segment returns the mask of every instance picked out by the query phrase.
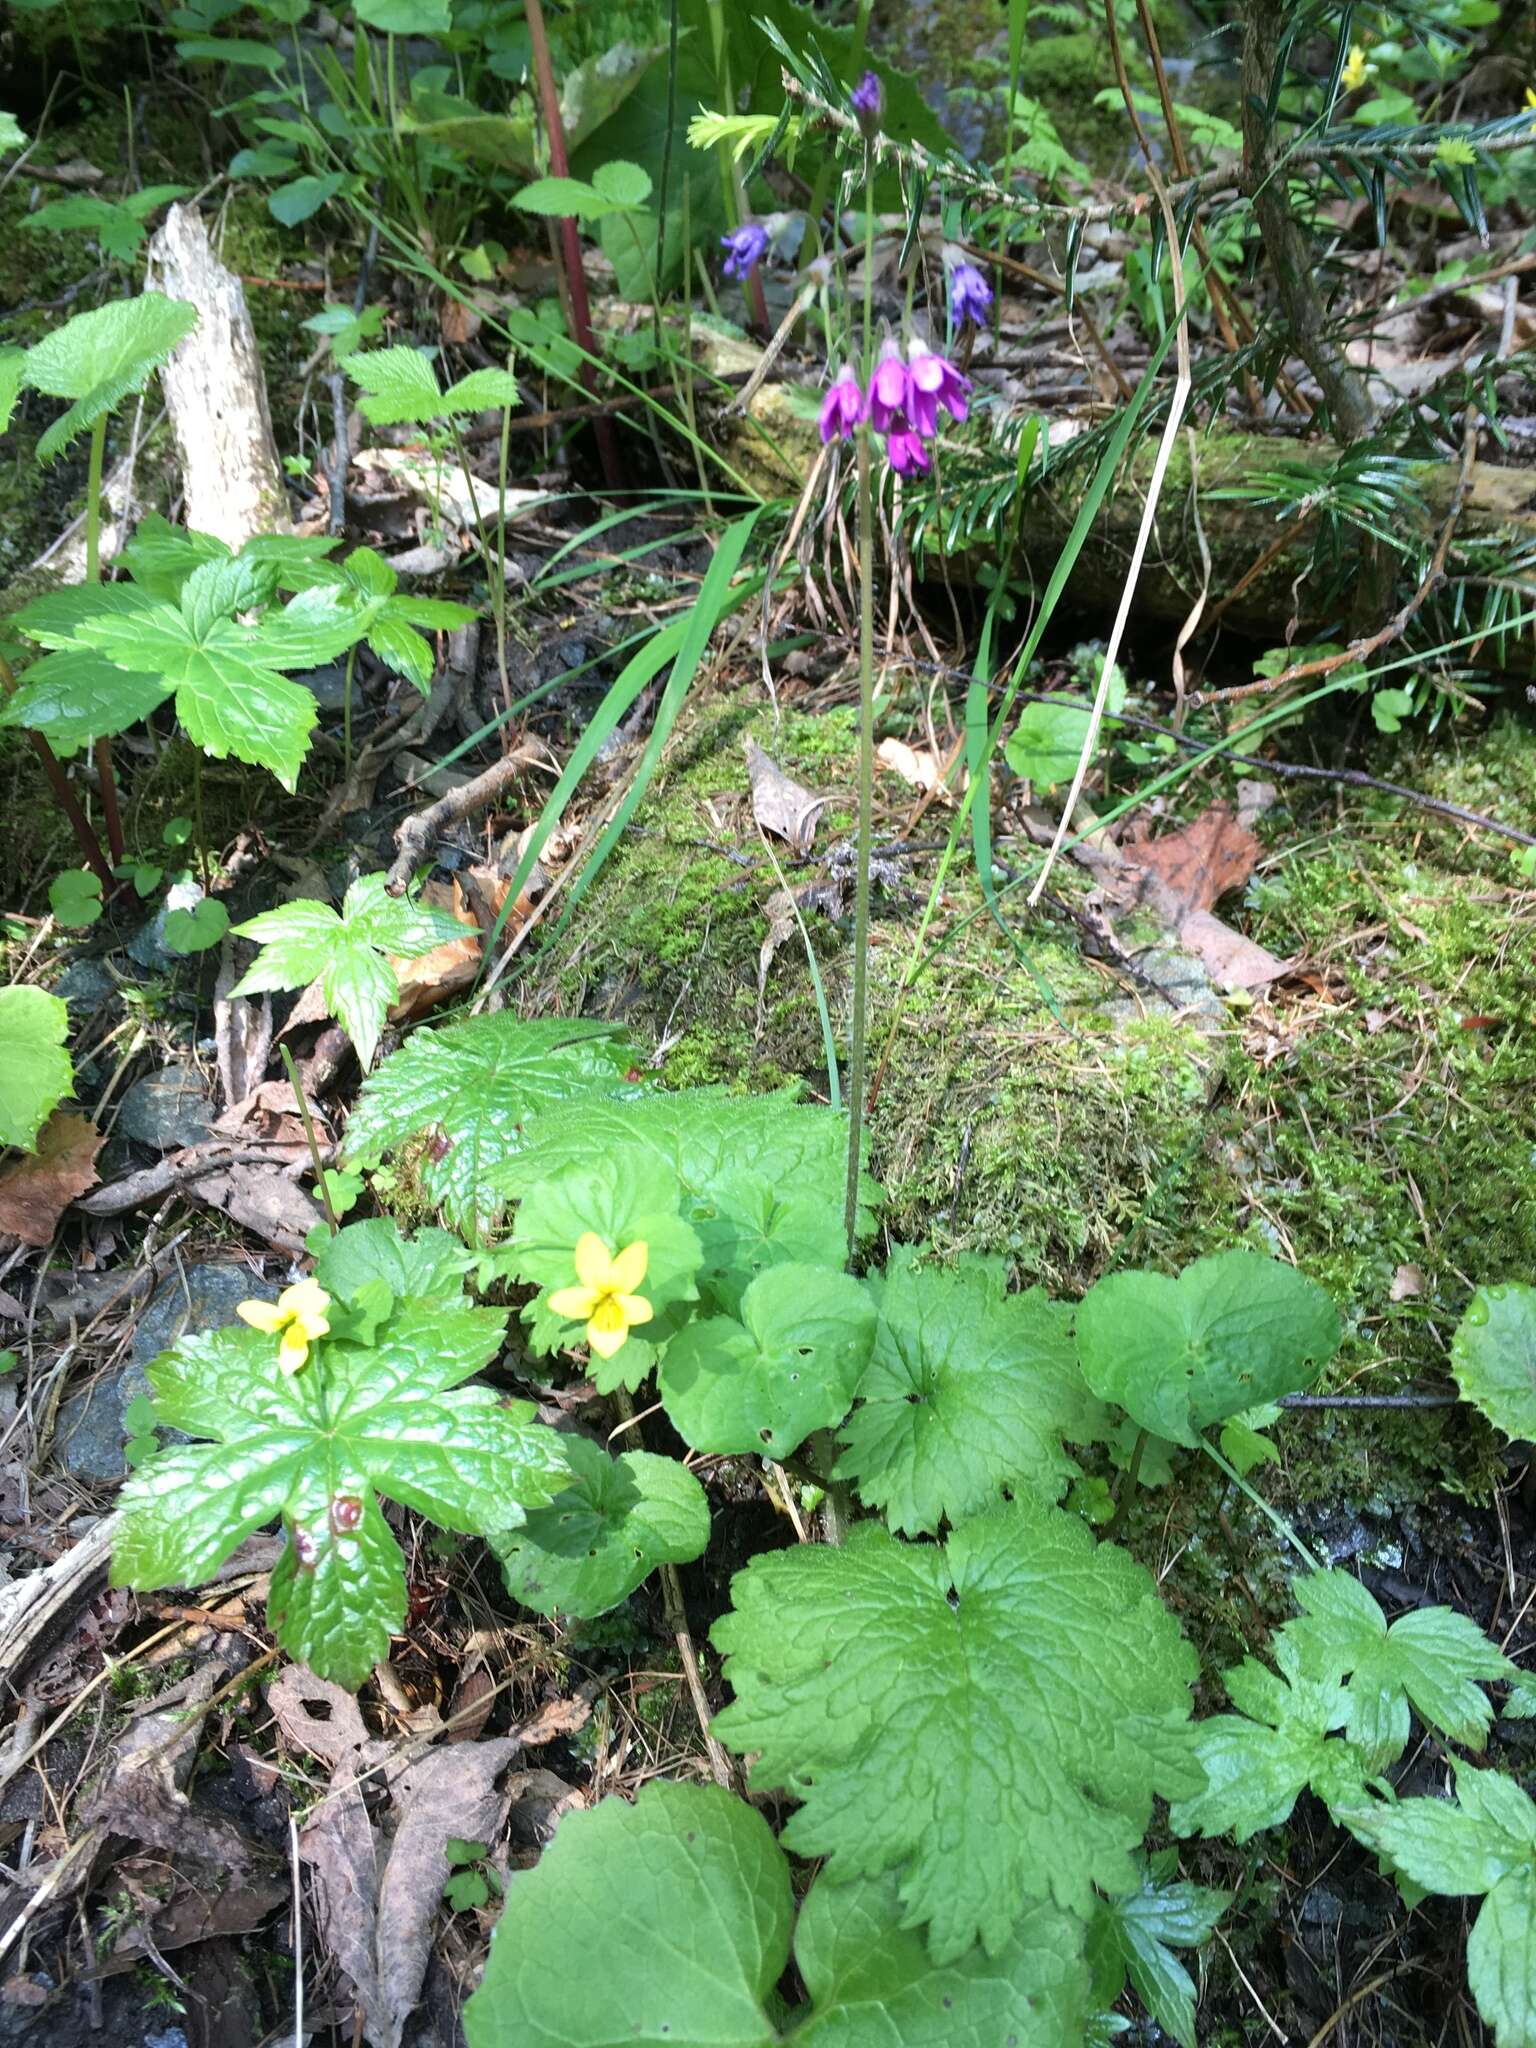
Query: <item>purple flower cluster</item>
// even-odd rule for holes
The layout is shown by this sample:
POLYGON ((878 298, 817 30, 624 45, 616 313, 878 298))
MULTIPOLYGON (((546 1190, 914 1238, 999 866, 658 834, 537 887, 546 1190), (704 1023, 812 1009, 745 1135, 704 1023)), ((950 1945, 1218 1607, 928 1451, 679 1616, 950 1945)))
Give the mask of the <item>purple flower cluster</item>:
POLYGON ((993 292, 982 272, 972 264, 962 261, 953 264, 949 274, 949 313, 951 327, 958 327, 968 322, 978 327, 984 326, 993 301, 993 292))
POLYGON ((907 476, 929 469, 928 443, 936 435, 942 411, 961 422, 967 417, 970 382, 944 358, 913 337, 904 356, 895 340, 885 340, 867 391, 862 391, 852 369, 843 365, 827 393, 820 412, 820 432, 823 443, 850 436, 866 418, 875 431, 885 436, 887 460, 899 475, 907 476))
POLYGON ((881 81, 873 71, 866 70, 860 82, 853 90, 850 96, 851 104, 861 131, 867 141, 873 141, 880 131, 884 110, 884 96, 881 81))
POLYGON ((725 278, 745 279, 762 258, 770 239, 768 229, 759 223, 749 222, 721 236, 721 246, 727 252, 721 267, 725 278))

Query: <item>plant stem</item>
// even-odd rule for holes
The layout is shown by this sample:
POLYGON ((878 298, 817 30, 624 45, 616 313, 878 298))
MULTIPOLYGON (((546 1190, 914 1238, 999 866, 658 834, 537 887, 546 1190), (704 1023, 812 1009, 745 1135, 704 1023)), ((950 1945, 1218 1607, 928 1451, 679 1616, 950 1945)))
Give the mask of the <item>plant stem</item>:
POLYGON ((317 1187, 332 1236, 338 1234, 341 1227, 334 1208, 309 1106, 302 1087, 293 1055, 285 1043, 278 1048, 293 1089, 314 1167, 317 1187))
MULTIPOLYGON (((85 581, 89 584, 100 583, 100 513, 107 417, 104 413, 93 425, 89 447, 86 507, 86 552, 85 581)), ((110 740, 100 737, 94 742, 93 755, 100 786, 104 819, 112 862, 121 864, 125 857, 125 845, 113 769, 110 740)))
POLYGON ((1139 1481, 1139 1472, 1150 1433, 1143 1427, 1138 1432, 1134 1442, 1130 1460, 1117 1494, 1113 1516, 1105 1532, 1105 1540, 1115 1540, 1123 1526, 1139 1481))
MULTIPOLYGON (((102 882, 104 893, 117 885, 111 866, 65 775, 63 768, 43 735, 34 731, 28 735, 62 812, 70 824, 81 852, 87 864, 102 882)), ((0 688, 9 696, 16 688, 16 678, 8 662, 0 656, 0 688)))
POLYGON ((868 428, 858 432, 858 541, 860 588, 860 703, 858 817, 851 1035, 848 1086, 849 1146, 845 1200, 845 1235, 849 1262, 853 1257, 856 1243, 864 1118, 867 981, 873 793, 873 532, 871 466, 868 428))
POLYGON ((1279 1534, 1294 1550, 1310 1570, 1317 1571, 1323 1569, 1317 1558, 1311 1553, 1289 1521, 1247 1482, 1219 1450, 1203 1435, 1200 1439, 1200 1447, 1229 1479, 1269 1520, 1279 1534))
POLYGON ((194 829, 201 883, 205 895, 210 894, 210 868, 205 835, 203 801, 203 775, 202 754, 200 750, 194 753, 192 782, 194 813, 194 829))
MULTIPOLYGON (((598 353, 592 328, 577 222, 572 217, 562 217, 557 224, 573 338, 586 357, 580 368, 580 380, 589 397, 596 397, 596 383, 592 360, 598 353)), ((569 176, 569 163, 541 0, 525 0, 525 12, 547 142, 551 175, 563 178, 569 176)), ((611 488, 622 487, 623 473, 612 423, 606 416, 599 416, 593 423, 606 484, 611 488)))
POLYGON ((817 1469, 815 1484, 824 1492, 821 1507, 823 1530, 828 1545, 839 1546, 844 1542, 852 1520, 851 1494, 847 1480, 834 1480, 832 1476, 836 1461, 836 1446, 830 1429, 813 1432, 808 1445, 817 1469))
POLYGON ((354 675, 357 647, 356 641, 348 648, 344 678, 343 727, 343 780, 345 785, 350 783, 353 753, 353 707, 354 675))

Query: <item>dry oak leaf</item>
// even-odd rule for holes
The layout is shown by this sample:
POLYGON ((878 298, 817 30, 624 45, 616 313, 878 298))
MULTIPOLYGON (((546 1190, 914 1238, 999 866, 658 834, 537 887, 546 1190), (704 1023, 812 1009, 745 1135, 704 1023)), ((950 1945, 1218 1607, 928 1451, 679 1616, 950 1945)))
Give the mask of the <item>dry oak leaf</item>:
POLYGON ((1125 867, 1143 872, 1139 897, 1176 929, 1194 912, 1210 912, 1225 893, 1246 883, 1263 849, 1258 839, 1236 820, 1227 805, 1214 805, 1185 827, 1154 840, 1140 842, 1121 848, 1125 867))
POLYGON ((797 855, 808 853, 814 839, 817 822, 830 799, 810 792, 782 770, 750 737, 744 744, 754 818, 764 830, 785 841, 797 855))
POLYGON ((23 1157, 0 1175, 0 1233, 12 1235, 29 1245, 41 1247, 50 1243, 61 1215, 67 1205, 98 1182, 95 1161, 105 1139, 88 1117, 74 1111, 55 1109, 39 1134, 36 1151, 23 1157))

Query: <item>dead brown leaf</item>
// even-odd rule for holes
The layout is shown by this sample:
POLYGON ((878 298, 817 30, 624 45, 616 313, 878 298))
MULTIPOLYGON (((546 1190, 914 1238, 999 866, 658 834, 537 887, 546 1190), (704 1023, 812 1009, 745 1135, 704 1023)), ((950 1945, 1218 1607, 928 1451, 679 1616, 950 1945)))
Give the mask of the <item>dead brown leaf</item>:
POLYGON ((284 1170, 266 1165, 234 1164, 226 1170, 205 1174, 187 1183, 186 1192, 202 1204, 227 1215, 277 1249, 296 1257, 305 1252, 307 1235, 326 1220, 320 1207, 284 1170))
POLYGON ((261 1080, 272 1050, 273 1026, 270 996, 265 993, 254 999, 231 994, 244 969, 236 954, 252 955, 254 948, 227 935, 223 942, 220 967, 214 990, 215 1036, 218 1068, 225 1102, 232 1105, 246 1099, 261 1080))
POLYGON ((813 794, 784 772, 750 737, 744 744, 754 817, 764 830, 787 842, 796 854, 808 854, 814 839, 817 823, 830 798, 813 794))
POLYGON ((1258 839, 1239 822, 1227 806, 1218 803, 1185 826, 1158 839, 1134 843, 1121 849, 1127 878, 1138 882, 1138 896, 1177 930, 1192 912, 1211 912, 1224 894, 1245 884, 1263 850, 1258 839))
MULTIPOLYGON (((895 738, 888 738, 880 742, 875 756, 879 764, 922 793, 939 785, 941 795, 952 798, 952 792, 944 784, 944 766, 930 749, 916 749, 895 738)), ((962 775, 961 788, 967 779, 962 775)))
POLYGON ((1209 911, 1197 911, 1185 917, 1178 928, 1179 942, 1186 950, 1199 958, 1214 983, 1226 989, 1253 989, 1263 987, 1290 971, 1293 963, 1281 961, 1262 946, 1240 934, 1209 911))
POLYGON ((1424 1274, 1417 1264, 1401 1264, 1396 1267, 1389 1291, 1389 1300, 1395 1302, 1424 1295, 1426 1285, 1424 1274))
POLYGON ((0 1175, 0 1232, 11 1235, 32 1246, 46 1246, 51 1240, 61 1215, 69 1203, 98 1182, 94 1161, 105 1140, 88 1117, 74 1111, 56 1109, 41 1129, 35 1153, 27 1154, 0 1175))
POLYGON ((759 1004, 765 993, 767 976, 776 952, 797 930, 796 905, 802 913, 819 910, 832 917, 841 916, 847 901, 848 877, 845 870, 804 884, 793 890, 775 890, 764 905, 770 926, 760 949, 759 976, 759 1004))
MULTIPOLYGON (((481 925, 456 877, 448 885, 431 878, 423 887, 420 898, 431 906, 448 910, 465 928, 465 938, 448 941, 411 960, 392 958, 399 986, 399 998, 388 1014, 392 1022, 410 1021, 472 985, 479 969, 485 943, 481 925)), ((491 869, 472 870, 495 903, 492 924, 506 893, 507 883, 491 869)), ((514 928, 515 912, 507 924, 514 928)))

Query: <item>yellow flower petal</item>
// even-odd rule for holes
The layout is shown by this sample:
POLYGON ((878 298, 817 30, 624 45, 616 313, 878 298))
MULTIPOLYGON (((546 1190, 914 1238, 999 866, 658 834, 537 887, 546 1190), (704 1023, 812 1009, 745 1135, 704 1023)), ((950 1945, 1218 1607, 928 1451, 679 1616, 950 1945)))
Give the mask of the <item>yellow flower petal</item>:
POLYGON ((595 1319, 587 1324, 587 1339, 592 1350, 605 1358, 612 1357, 627 1341, 627 1329, 621 1320, 613 1327, 604 1327, 595 1319))
POLYGON ((579 1281, 587 1288, 600 1289, 608 1283, 611 1265, 610 1255, 604 1241, 593 1232, 584 1232, 574 1246, 574 1262, 579 1281))
POLYGON ((279 1348, 278 1359, 280 1368, 287 1376, 297 1373, 307 1361, 309 1350, 309 1340, 296 1322, 292 1322, 284 1332, 279 1348))
POLYGON ((266 1334, 274 1334, 284 1327, 289 1318, 277 1304, 253 1299, 237 1304, 236 1314, 249 1325, 266 1334))
POLYGON ((648 1261, 648 1246, 644 1240, 637 1240, 619 1252, 611 1263, 607 1277, 607 1285, 617 1294, 630 1295, 645 1277, 648 1261))
POLYGON ((557 1290, 548 1297, 547 1305, 555 1315, 577 1321, 584 1321, 591 1316, 599 1300, 598 1290, 591 1287, 574 1286, 557 1290))
POLYGON ((331 1298, 315 1279, 308 1278, 282 1291, 277 1306, 291 1316, 302 1319, 322 1317, 330 1305, 331 1298))
POLYGON ((629 1294, 620 1294, 613 1297, 614 1302, 628 1325, 636 1325, 648 1322, 653 1318, 653 1307, 646 1299, 629 1294))

